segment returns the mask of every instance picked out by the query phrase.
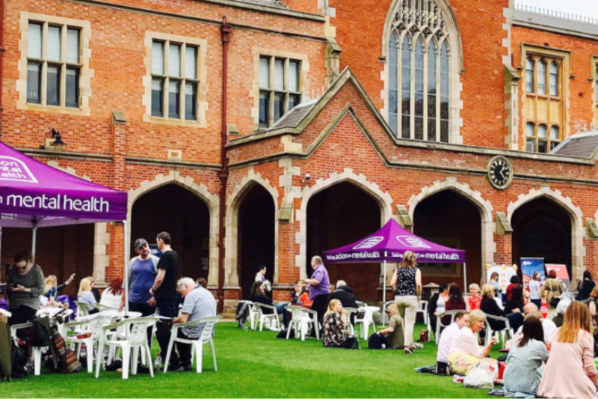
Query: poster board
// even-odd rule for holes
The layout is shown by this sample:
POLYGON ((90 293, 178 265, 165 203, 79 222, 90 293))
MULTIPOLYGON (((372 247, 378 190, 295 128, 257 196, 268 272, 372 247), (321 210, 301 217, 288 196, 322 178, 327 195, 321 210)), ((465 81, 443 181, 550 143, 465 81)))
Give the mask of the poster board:
POLYGON ((539 272, 541 278, 541 282, 545 281, 546 276, 545 271, 545 267, 544 258, 521 258, 521 265, 524 287, 528 287, 534 273, 539 272))
POLYGON ((487 265, 487 272, 486 274, 487 278, 487 282, 489 282, 491 277, 495 272, 499 274, 499 278, 498 282, 504 294, 507 288, 510 283, 511 276, 517 275, 517 265, 487 265))
POLYGON ((551 270, 555 270, 557 277, 558 278, 564 283, 567 289, 571 292, 572 292, 571 282, 566 265, 562 264, 546 264, 546 268, 547 272, 551 270))

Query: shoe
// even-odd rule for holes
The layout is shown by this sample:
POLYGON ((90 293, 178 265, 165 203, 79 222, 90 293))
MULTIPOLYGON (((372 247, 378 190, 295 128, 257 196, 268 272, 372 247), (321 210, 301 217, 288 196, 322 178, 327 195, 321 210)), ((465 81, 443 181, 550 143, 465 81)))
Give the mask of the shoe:
POLYGON ((239 328, 244 330, 248 330, 248 327, 247 326, 243 324, 239 324, 238 327, 239 328))
POLYGON ((273 327, 269 327, 269 330, 272 331, 279 332, 280 330, 279 328, 273 327))
POLYGON ((413 351, 411 347, 409 346, 410 347, 405 347, 404 350, 405 354, 412 355, 413 353, 413 351))
POLYGON ((178 372, 181 371, 185 371, 183 366, 180 362, 176 362, 178 363, 172 364, 168 367, 168 371, 178 372))
POLYGON ((424 349, 424 345, 420 343, 416 343, 412 344, 412 346, 414 349, 424 349))
POLYGON ((183 368, 184 371, 189 371, 193 370, 193 365, 191 364, 187 364, 189 365, 184 365, 183 368))

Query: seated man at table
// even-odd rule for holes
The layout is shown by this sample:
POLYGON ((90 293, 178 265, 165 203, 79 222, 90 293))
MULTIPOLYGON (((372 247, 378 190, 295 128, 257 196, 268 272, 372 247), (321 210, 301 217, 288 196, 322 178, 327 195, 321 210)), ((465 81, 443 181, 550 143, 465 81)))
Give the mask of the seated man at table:
MULTIPOLYGON (((173 324, 190 322, 209 317, 216 316, 217 312, 215 299, 211 292, 199 285, 192 278, 184 277, 179 280, 177 284, 177 290, 184 299, 183 305, 179 316, 173 320, 173 324)), ((176 351, 171 352, 171 360, 170 364, 174 364, 171 371, 187 371, 192 369, 191 358, 192 345, 176 342, 176 349, 178 352, 178 361, 176 351)), ((202 333, 202 327, 199 325, 180 328, 177 336, 181 338, 194 340, 200 338, 202 333)), ((196 360, 201 362, 201 359, 196 360)))

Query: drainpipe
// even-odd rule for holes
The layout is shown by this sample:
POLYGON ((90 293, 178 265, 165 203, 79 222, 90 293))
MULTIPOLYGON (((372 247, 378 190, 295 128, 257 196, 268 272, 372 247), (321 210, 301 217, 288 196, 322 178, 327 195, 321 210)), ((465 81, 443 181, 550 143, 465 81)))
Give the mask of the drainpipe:
POLYGON ((222 46, 222 109, 221 113, 222 117, 221 126, 221 168, 218 174, 221 186, 219 193, 220 206, 219 207, 219 240, 218 247, 219 251, 218 260, 218 288, 217 292, 218 302, 218 312, 222 313, 224 309, 224 288, 225 266, 225 248, 224 243, 225 235, 226 191, 227 182, 229 173, 227 164, 228 160, 226 155, 227 129, 227 91, 228 69, 228 46, 231 38, 232 30, 232 26, 226 22, 226 17, 223 17, 220 29, 222 46))

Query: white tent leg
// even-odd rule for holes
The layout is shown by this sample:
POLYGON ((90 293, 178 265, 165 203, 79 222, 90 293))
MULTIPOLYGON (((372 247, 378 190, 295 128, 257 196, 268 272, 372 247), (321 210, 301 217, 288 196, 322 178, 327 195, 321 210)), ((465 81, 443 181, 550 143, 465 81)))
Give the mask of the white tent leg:
POLYGON ((124 241, 124 282, 125 304, 125 318, 127 318, 129 313, 129 272, 128 267, 127 250, 129 243, 127 232, 127 228, 126 221, 127 220, 123 221, 124 241))
MULTIPOLYGON (((384 315, 384 305, 386 301, 386 277, 387 273, 386 268, 386 259, 385 259, 383 265, 384 270, 383 271, 383 284, 382 303, 382 311, 384 315)), ((385 257, 386 257, 386 251, 385 253, 385 257)))
POLYGON ((31 253, 34 258, 35 258, 36 250, 36 240, 37 230, 37 226, 35 226, 33 227, 32 236, 32 248, 31 253))
POLYGON ((467 283, 467 276, 466 267, 466 263, 463 263, 463 271, 464 281, 463 292, 468 292, 467 283))

